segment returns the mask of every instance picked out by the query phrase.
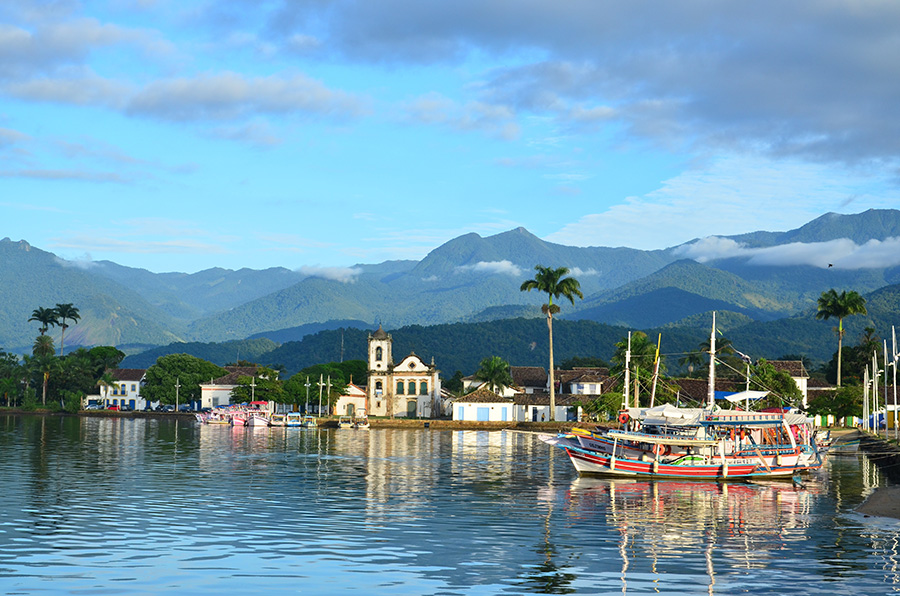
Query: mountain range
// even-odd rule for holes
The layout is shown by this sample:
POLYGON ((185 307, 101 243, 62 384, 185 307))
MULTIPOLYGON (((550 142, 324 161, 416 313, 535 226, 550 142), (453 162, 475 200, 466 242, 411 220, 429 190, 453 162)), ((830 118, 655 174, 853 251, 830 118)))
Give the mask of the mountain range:
MULTIPOLYGON (((0 349, 26 354, 37 333, 37 325, 27 321, 33 309, 70 301, 80 309, 82 319, 67 330, 66 345, 116 345, 130 354, 181 342, 206 343, 265 338, 280 344, 335 329, 445 325, 541 316, 539 308, 546 296, 518 290, 523 281, 532 277, 535 264, 568 267, 581 284, 585 299, 562 305, 561 318, 637 329, 698 327, 703 314, 713 310, 732 313, 750 338, 754 329, 773 329, 810 318, 820 293, 830 288, 851 289, 867 295, 900 282, 900 210, 873 210, 851 215, 827 214, 788 232, 759 231, 747 234, 699 239, 671 248, 648 251, 627 248, 575 247, 545 242, 522 228, 487 237, 468 233, 437 247, 421 260, 354 265, 337 275, 313 274, 276 267, 262 270, 214 268, 196 273, 154 273, 105 261, 86 263, 65 261, 24 241, 0 240, 0 349)), ((887 297, 883 310, 900 314, 898 304, 887 297)), ((813 321, 827 335, 831 325, 813 321)))

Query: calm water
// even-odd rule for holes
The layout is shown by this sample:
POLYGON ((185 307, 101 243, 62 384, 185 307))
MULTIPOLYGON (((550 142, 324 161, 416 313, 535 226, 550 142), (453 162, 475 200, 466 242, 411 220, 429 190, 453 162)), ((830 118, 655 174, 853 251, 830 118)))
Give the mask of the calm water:
POLYGON ((799 490, 787 482, 753 484, 625 481, 578 477, 561 451, 551 449, 530 435, 516 433, 389 430, 318 431, 200 426, 186 421, 0 416, 0 594, 249 594, 253 593, 460 594, 887 594, 900 590, 900 523, 861 516, 851 510, 885 480, 865 458, 832 458, 828 469, 807 478, 799 490))

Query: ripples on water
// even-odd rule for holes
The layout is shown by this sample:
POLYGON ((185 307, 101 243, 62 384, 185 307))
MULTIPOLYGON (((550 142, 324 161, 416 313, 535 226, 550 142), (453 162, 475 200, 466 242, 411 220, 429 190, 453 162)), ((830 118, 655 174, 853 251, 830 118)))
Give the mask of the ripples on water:
POLYGON ((0 418, 0 594, 156 594, 300 593, 423 594, 577 593, 582 594, 883 594, 898 588, 898 522, 861 517, 851 511, 883 478, 864 458, 832 458, 828 469, 807 477, 799 490, 789 482, 741 483, 648 482, 578 477, 563 454, 522 433, 388 430, 311 430, 200 426, 188 421, 26 416, 0 418))

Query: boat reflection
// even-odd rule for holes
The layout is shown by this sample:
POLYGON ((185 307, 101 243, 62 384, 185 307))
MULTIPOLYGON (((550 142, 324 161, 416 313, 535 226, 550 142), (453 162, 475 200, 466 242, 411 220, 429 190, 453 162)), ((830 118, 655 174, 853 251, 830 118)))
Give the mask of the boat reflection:
POLYGON ((642 591, 649 575, 653 583, 670 581, 681 560, 688 554, 693 562, 705 561, 705 569, 693 569, 694 577, 704 572, 708 580, 708 591, 712 594, 717 578, 717 568, 727 569, 730 575, 739 569, 761 569, 767 567, 791 544, 801 545, 807 538, 812 503, 822 487, 814 482, 802 486, 780 481, 741 483, 697 481, 647 481, 578 477, 572 484, 566 496, 569 513, 583 524, 590 524, 598 515, 607 524, 618 529, 620 535, 618 553, 621 560, 621 587, 624 594, 630 581, 640 582, 642 591))

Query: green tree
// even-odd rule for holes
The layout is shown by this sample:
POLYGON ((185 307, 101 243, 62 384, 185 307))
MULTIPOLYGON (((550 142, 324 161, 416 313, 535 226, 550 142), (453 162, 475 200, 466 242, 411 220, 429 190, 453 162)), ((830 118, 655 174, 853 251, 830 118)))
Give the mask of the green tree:
POLYGON ((0 380, 0 396, 5 397, 7 407, 11 407, 12 403, 12 396, 16 394, 18 390, 19 384, 17 380, 11 377, 2 377, 0 380))
POLYGON ((42 407, 46 407, 46 401, 50 377, 53 373, 58 371, 60 366, 59 359, 52 353, 48 355, 36 355, 30 360, 30 364, 32 371, 39 375, 42 385, 42 407))
POLYGON ((106 396, 110 395, 110 390, 118 384, 118 379, 110 372, 104 372, 97 381, 95 384, 106 390, 105 392, 101 391, 101 395, 104 395, 104 401, 106 396))
POLYGON ((141 394, 149 401, 158 401, 164 404, 174 404, 176 397, 176 380, 179 385, 178 397, 180 401, 198 400, 201 395, 200 384, 225 375, 228 371, 207 361, 187 354, 182 353, 162 356, 146 371, 146 384, 141 390, 141 394))
POLYGON ((840 387, 835 392, 822 392, 809 403, 808 413, 812 415, 833 415, 839 419, 851 416, 862 416, 863 387, 857 386, 840 387))
POLYGON ((825 319, 834 318, 838 319, 837 333, 839 342, 838 347, 837 378, 837 386, 841 387, 841 365, 842 343, 844 334, 843 319, 856 314, 867 314, 864 298, 855 291, 844 291, 839 294, 833 288, 828 291, 822 293, 818 300, 816 319, 825 319))
POLYGON ((770 391, 764 400, 762 407, 782 407, 786 405, 801 405, 802 397, 802 392, 788 372, 776 370, 774 366, 765 359, 760 358, 756 364, 751 366, 751 379, 750 386, 751 390, 770 391))
POLYGON ((555 387, 553 349, 553 315, 560 311, 560 306, 553 304, 553 299, 563 297, 570 300, 574 304, 575 295, 583 299, 583 295, 580 289, 580 284, 574 277, 564 277, 569 273, 569 269, 565 267, 554 268, 537 265, 535 277, 522 283, 519 291, 528 291, 535 290, 548 294, 548 303, 542 306, 542 311, 546 315, 549 335, 549 364, 550 386, 550 421, 555 421, 555 387))
POLYGON ((64 355, 64 340, 65 332, 68 327, 67 320, 71 320, 75 324, 80 318, 79 309, 74 307, 72 303, 57 303, 54 310, 58 319, 59 325, 61 328, 61 333, 60 356, 64 355))
POLYGON ((256 376, 238 376, 236 387, 231 391, 231 403, 237 403, 248 402, 252 400, 261 401, 272 401, 278 403, 285 403, 286 396, 282 382, 278 378, 277 372, 269 368, 257 367, 256 376))
POLYGON ((54 326, 58 324, 57 315, 55 309, 40 307, 34 310, 27 322, 36 321, 42 324, 39 329, 41 335, 45 335, 50 326, 54 326))
POLYGON ((39 335, 35 340, 32 349, 32 354, 35 356, 50 356, 55 355, 55 346, 52 337, 45 335, 39 335))
POLYGON ((475 379, 484 382, 491 391, 499 394, 506 388, 513 384, 509 363, 498 356, 492 356, 481 360, 479 369, 475 374, 475 379))
POLYGON ((442 382, 442 388, 456 395, 458 395, 462 393, 464 387, 463 382, 464 374, 458 369, 451 378, 444 382, 442 382))

